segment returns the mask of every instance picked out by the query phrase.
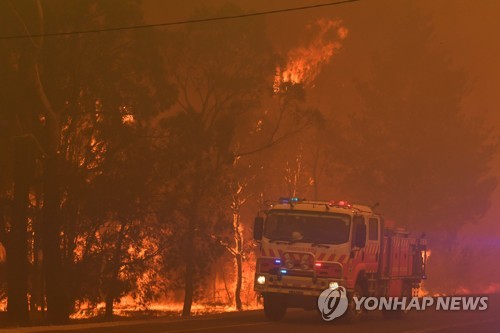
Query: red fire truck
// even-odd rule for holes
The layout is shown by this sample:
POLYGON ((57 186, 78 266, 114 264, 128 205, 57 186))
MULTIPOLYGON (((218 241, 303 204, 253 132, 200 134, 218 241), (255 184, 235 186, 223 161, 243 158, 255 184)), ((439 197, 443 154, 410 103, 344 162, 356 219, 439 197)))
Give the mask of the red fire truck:
POLYGON ((254 238, 258 243, 254 288, 263 298, 265 316, 271 320, 281 320, 284 316, 287 308, 297 307, 311 310, 317 309, 317 299, 323 290, 343 286, 347 291, 349 302, 347 316, 354 321, 361 317, 363 310, 356 310, 352 297, 373 296, 377 297, 388 296, 411 297, 413 289, 420 287, 421 280, 425 279, 426 253, 426 239, 422 237, 411 237, 405 229, 397 227, 386 221, 370 207, 341 201, 309 201, 296 198, 282 198, 277 202, 270 205, 265 211, 266 218, 259 216, 255 218, 254 229, 254 238))

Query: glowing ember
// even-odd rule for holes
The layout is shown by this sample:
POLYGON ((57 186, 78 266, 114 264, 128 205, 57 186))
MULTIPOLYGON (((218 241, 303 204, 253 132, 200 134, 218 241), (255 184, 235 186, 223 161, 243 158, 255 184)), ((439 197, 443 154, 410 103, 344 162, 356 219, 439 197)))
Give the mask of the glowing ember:
POLYGON ((6 262, 7 255, 6 250, 2 243, 0 241, 0 262, 6 262))
POLYGON ((125 124, 131 124, 135 122, 134 116, 130 114, 125 114, 127 115, 122 115, 122 123, 125 124))
POLYGON ((121 106, 120 109, 122 121, 122 123, 127 125, 134 124, 136 120, 131 112, 127 106, 121 106))

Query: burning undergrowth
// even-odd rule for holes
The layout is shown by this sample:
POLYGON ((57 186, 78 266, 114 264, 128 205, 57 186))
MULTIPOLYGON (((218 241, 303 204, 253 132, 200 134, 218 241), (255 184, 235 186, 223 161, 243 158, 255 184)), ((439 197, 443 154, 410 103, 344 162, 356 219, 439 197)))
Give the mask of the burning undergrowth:
MULTIPOLYGON (((133 285, 133 288, 123 289, 121 295, 115 298, 112 309, 113 316, 134 318, 143 317, 178 316, 182 314, 183 304, 183 291, 181 285, 172 282, 173 277, 165 273, 162 264, 164 258, 158 256, 138 275, 131 274, 126 269, 119 272, 117 283, 133 285)), ((195 296, 195 300, 191 308, 191 315, 199 315, 237 311, 234 296, 234 285, 236 281, 236 276, 231 258, 227 255, 221 257, 210 265, 208 273, 201 277, 198 281, 203 287, 198 288, 195 296)), ((106 314, 106 294, 101 294, 91 299, 81 298, 75 302, 70 318, 74 320, 105 317, 110 318, 106 314)), ((242 310, 260 309, 261 305, 253 289, 253 274, 255 262, 251 257, 243 262, 243 283, 241 292, 242 310)))
MULTIPOLYGON (((183 303, 170 303, 154 302, 147 305, 139 305, 127 297, 115 304, 114 314, 119 317, 131 317, 129 318, 147 317, 180 316, 182 312, 183 303)), ((91 304, 88 302, 82 302, 78 305, 78 309, 71 315, 70 319, 80 319, 95 318, 104 316, 105 312, 105 303, 91 304)), ((191 314, 195 316, 218 313, 233 312, 237 311, 236 307, 231 305, 207 302, 203 303, 196 303, 192 305, 191 314)), ((246 310, 260 309, 261 305, 256 304, 243 308, 246 310)))

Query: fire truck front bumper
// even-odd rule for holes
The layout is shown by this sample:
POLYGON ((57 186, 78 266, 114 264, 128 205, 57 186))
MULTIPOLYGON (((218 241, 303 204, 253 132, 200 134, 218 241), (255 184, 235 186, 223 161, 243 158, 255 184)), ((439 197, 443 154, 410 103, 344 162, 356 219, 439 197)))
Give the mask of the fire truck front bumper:
POLYGON ((276 275, 264 273, 256 273, 254 281, 254 290, 259 293, 275 293, 295 295, 312 296, 318 297, 321 293, 323 291, 328 288, 335 288, 338 286, 344 285, 344 281, 342 279, 332 278, 317 278, 294 276, 276 275))

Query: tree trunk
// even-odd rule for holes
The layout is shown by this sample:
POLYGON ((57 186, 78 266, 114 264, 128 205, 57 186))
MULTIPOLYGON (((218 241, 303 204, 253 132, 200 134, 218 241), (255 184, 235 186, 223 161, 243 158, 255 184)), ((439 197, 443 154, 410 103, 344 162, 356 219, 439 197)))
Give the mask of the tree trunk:
POLYGON ((40 309, 43 315, 44 307, 43 277, 42 262, 41 233, 40 229, 41 225, 41 218, 40 214, 42 205, 39 191, 35 192, 36 201, 35 216, 33 216, 33 274, 31 278, 31 283, 30 312, 35 313, 40 309))
POLYGON ((243 238, 241 228, 241 218, 240 207, 243 202, 240 197, 240 193, 243 188, 240 185, 238 189, 233 196, 233 202, 232 206, 233 214, 233 230, 235 243, 235 247, 232 251, 236 262, 237 270, 237 276, 235 290, 235 304, 238 311, 242 310, 241 294, 242 284, 242 276, 243 246, 243 238))
POLYGON ((114 298, 111 292, 108 292, 106 296, 105 303, 105 318, 109 320, 113 318, 114 298))
POLYGON ((113 317, 114 300, 118 297, 118 292, 117 288, 118 278, 119 272, 122 265, 122 248, 123 242, 125 235, 125 229, 128 222, 122 222, 120 228, 118 238, 111 262, 112 265, 110 274, 110 278, 107 292, 105 300, 105 319, 112 319, 113 317))
POLYGON ((240 251, 236 256, 235 258, 237 266, 237 278, 235 292, 235 299, 236 309, 239 311, 243 310, 242 309, 241 293, 242 283, 242 255, 240 251))
POLYGON ((184 301, 183 305, 182 316, 190 316, 194 293, 194 276, 195 272, 194 267, 194 225, 193 221, 190 221, 189 226, 185 252, 186 250, 185 273, 184 280, 185 284, 184 289, 184 301))
POLYGON ((222 275, 225 289, 228 300, 231 305, 232 301, 232 296, 227 285, 227 283, 225 275, 225 271, 223 267, 222 268, 222 275))
POLYGON ((60 246, 60 216, 59 208, 60 202, 58 178, 58 154, 52 153, 46 157, 44 165, 44 197, 42 229, 43 260, 46 286, 46 290, 48 317, 50 323, 55 324, 61 324, 67 322, 69 315, 68 306, 66 298, 66 287, 62 277, 62 252, 60 246))
POLYGON ((61 224, 64 231, 64 241, 65 245, 63 248, 63 257, 62 261, 64 270, 63 271, 63 281, 65 281, 66 287, 66 297, 68 310, 72 312, 75 307, 75 300, 76 296, 75 289, 75 254, 77 233, 76 230, 76 226, 78 222, 78 197, 76 197, 74 188, 69 187, 68 190, 69 194, 67 197, 64 210, 65 212, 64 216, 61 221, 61 224))
POLYGON ((11 228, 8 239, 7 248, 8 286, 8 312, 9 318, 13 323, 20 324, 25 324, 29 321, 28 311, 27 288, 28 280, 27 213, 29 202, 29 189, 34 170, 34 144, 30 137, 22 137, 15 140, 14 147, 14 188, 13 211, 11 228))

